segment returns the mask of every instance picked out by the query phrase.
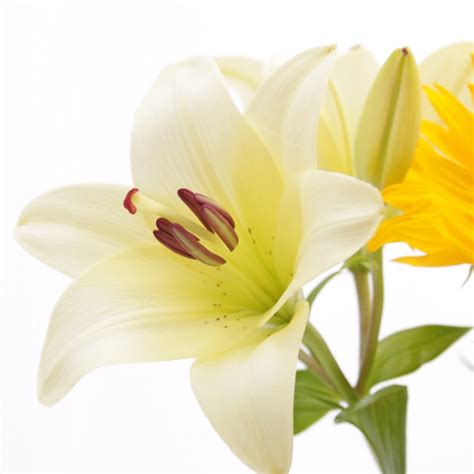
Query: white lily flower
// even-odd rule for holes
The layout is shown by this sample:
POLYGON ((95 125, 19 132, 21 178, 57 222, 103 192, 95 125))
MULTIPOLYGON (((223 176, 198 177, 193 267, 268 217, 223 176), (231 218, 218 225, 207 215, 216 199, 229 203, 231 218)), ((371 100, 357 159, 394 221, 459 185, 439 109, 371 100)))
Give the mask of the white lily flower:
MULTIPOLYGON (((273 156, 235 106, 216 63, 201 57, 170 66, 160 75, 136 113, 132 137, 132 166, 135 188, 113 185, 81 185, 58 189, 34 200, 21 214, 16 233, 18 241, 37 258, 75 278, 54 309, 43 350, 38 377, 39 399, 48 406, 56 403, 89 371, 109 364, 158 361, 194 357, 190 380, 196 397, 215 429, 236 455, 251 468, 260 472, 288 472, 291 463, 293 430, 292 413, 297 354, 308 317, 308 304, 298 296, 302 285, 357 251, 373 234, 381 218, 383 205, 379 192, 373 186, 344 175, 307 169, 307 156, 292 146, 292 136, 309 131, 306 122, 290 123, 285 119, 286 146, 276 143, 273 156)), ((316 102, 320 104, 334 52, 326 48, 305 52, 297 58, 316 102)), ((274 106, 278 113, 287 109, 286 94, 274 106)))
MULTIPOLYGON (((420 94, 419 85, 437 83, 445 87, 467 106, 470 100, 469 91, 465 84, 474 81, 471 64, 474 46, 472 42, 451 45, 435 51, 419 65, 419 80, 413 58, 408 52, 404 65, 404 73, 397 77, 400 60, 392 55, 390 63, 380 75, 379 81, 374 81, 380 68, 371 52, 361 47, 356 47, 337 58, 329 76, 329 82, 316 130, 306 144, 300 144, 312 158, 313 166, 319 169, 354 175, 378 185, 382 188, 403 178, 410 164, 418 137, 420 114, 422 119, 437 120, 437 116, 428 100, 420 94), (388 142, 382 160, 378 154, 379 142, 388 142), (385 170, 377 170, 374 162, 385 164, 385 170), (390 97, 400 90, 398 97, 390 97)), ((246 114, 259 131, 259 118, 252 119, 255 100, 263 95, 260 86, 266 79, 265 71, 270 69, 257 61, 247 58, 233 57, 218 61, 226 77, 232 78, 231 86, 237 91, 246 90, 243 102, 250 104, 246 114), (250 99, 252 92, 256 99, 250 99)), ((301 104, 302 113, 308 113, 309 109, 319 112, 320 105, 313 101, 313 91, 295 83, 295 89, 292 94, 301 104)), ((288 67, 288 63, 272 77, 283 74, 283 69, 288 67)), ((302 77, 295 66, 293 72, 296 77, 302 77)), ((299 123, 299 117, 295 121, 293 116, 290 123, 299 123)), ((274 98, 270 96, 266 99, 271 102, 274 98)), ((317 124, 314 120, 306 124, 317 124)))

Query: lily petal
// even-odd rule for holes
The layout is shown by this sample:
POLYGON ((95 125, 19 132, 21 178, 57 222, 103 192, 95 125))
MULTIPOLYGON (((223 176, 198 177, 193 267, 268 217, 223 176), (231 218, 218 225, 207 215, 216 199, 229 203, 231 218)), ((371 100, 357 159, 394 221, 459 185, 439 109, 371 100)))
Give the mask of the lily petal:
MULTIPOLYGON (((284 184, 280 170, 264 145, 236 107, 227 89, 224 79, 215 62, 205 58, 198 58, 170 66, 159 77, 137 111, 132 138, 132 168, 136 185, 149 196, 177 210, 178 201, 175 196, 178 189, 185 188, 208 196, 229 212, 236 221, 236 230, 239 237, 239 250, 260 247, 259 252, 267 251, 276 221, 276 212, 284 184)), ((178 208, 186 215, 189 210, 183 207, 178 208)))
MULTIPOLYGON (((439 49, 426 58, 420 65, 420 74, 422 85, 426 85, 433 86, 435 83, 443 86, 453 94, 467 107, 471 107, 471 99, 468 87, 468 84, 474 82, 474 69, 471 56, 474 52, 474 42, 466 42, 450 45, 439 49)), ((422 117, 431 121, 439 122, 439 118, 427 97, 422 96, 422 117)))
POLYGON ((154 242, 153 235, 141 218, 132 216, 123 208, 122 202, 128 190, 126 186, 99 184, 83 184, 53 190, 37 198, 27 205, 20 216, 15 231, 15 238, 27 251, 40 260, 70 276, 76 276, 101 259, 131 246, 154 242))
POLYGON ((349 175, 353 175, 352 157, 354 140, 358 122, 368 93, 378 70, 377 62, 370 51, 361 47, 354 47, 347 53, 338 57, 331 73, 318 128, 317 145, 318 168, 324 170, 342 172, 349 175))
POLYGON ((382 196, 376 188, 369 184, 345 175, 320 171, 309 172, 303 177, 301 192, 303 219, 303 239, 299 252, 295 274, 300 286, 337 264, 347 259, 363 246, 375 232, 383 216, 384 206, 382 196))
POLYGON ((137 110, 132 135, 132 170, 136 186, 147 195, 171 207, 176 206, 176 193, 178 189, 185 188, 209 196, 230 212, 238 212, 234 192, 235 183, 239 178, 236 174, 238 167, 251 168, 253 160, 266 160, 270 174, 275 167, 267 151, 235 105, 227 89, 224 79, 215 62, 207 58, 196 58, 170 66, 162 72, 137 110))
POLYGON ((284 202, 286 209, 281 210, 291 218, 290 225, 280 227, 276 239, 276 254, 287 252, 283 262, 296 262, 293 266, 279 268, 280 278, 285 281, 292 280, 274 307, 265 313, 260 323, 262 325, 269 320, 291 295, 305 284, 337 264, 344 261, 365 245, 375 232, 383 216, 384 206, 381 194, 374 186, 347 175, 322 171, 310 171, 301 176, 300 185, 300 213, 296 212, 298 202, 284 202), (293 252, 295 256, 292 260, 288 252, 293 252))
POLYGON ((231 56, 227 57, 220 57, 216 58, 216 62, 230 87, 231 91, 235 93, 239 99, 244 110, 245 109, 264 80, 264 75, 265 67, 264 63, 252 58, 236 56, 231 56))
POLYGON ((330 76, 330 82, 334 84, 341 102, 347 122, 348 132, 352 142, 354 139, 360 116, 366 99, 379 68, 374 56, 368 49, 359 46, 353 48, 345 54, 340 56, 336 61, 330 76))
POLYGON ((101 261, 72 283, 62 296, 54 309, 43 349, 38 378, 39 399, 43 404, 52 405, 61 399, 81 377, 95 368, 111 364, 154 361, 210 355, 228 350, 243 340, 246 344, 255 337, 265 336, 267 332, 256 329, 257 322, 265 305, 257 300, 247 281, 238 279, 229 263, 219 269, 173 254, 166 248, 154 245, 130 249, 101 261))
POLYGON ((246 111, 246 116, 273 155, 282 165, 288 176, 310 169, 314 168, 316 149, 316 133, 318 120, 330 71, 334 62, 336 48, 331 46, 309 50, 300 54, 282 66, 263 83, 246 111))
POLYGON ((201 406, 214 428, 235 454, 252 469, 258 472, 273 473, 287 473, 290 467, 292 454, 293 422, 293 403, 297 355, 307 320, 309 308, 307 301, 300 301, 296 306, 295 314, 288 325, 260 342, 222 355, 211 359, 199 359, 193 366, 191 372, 191 381, 194 392, 201 406))

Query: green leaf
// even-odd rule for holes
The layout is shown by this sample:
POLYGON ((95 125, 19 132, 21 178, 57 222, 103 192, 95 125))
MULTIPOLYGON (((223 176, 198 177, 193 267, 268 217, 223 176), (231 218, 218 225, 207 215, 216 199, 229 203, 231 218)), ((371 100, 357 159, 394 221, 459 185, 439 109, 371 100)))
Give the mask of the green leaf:
POLYGON ((341 270, 339 270, 335 272, 330 274, 319 283, 310 293, 306 299, 311 306, 320 292, 334 277, 340 273, 341 273, 341 270))
POLYGON ((315 375, 307 370, 301 370, 296 373, 295 395, 294 404, 294 434, 301 432, 320 419, 331 410, 339 408, 340 397, 315 375))
POLYGON ((424 364, 432 360, 448 348, 471 328, 467 327, 460 327, 436 325, 427 325, 413 328, 395 333, 382 340, 378 345, 373 366, 369 380, 369 387, 380 382, 411 373, 424 364))
POLYGON ((354 425, 362 432, 368 442, 377 461, 383 473, 388 474, 404 474, 406 469, 406 412, 408 397, 407 390, 405 386, 392 385, 364 398, 340 413, 336 418, 336 422, 346 422, 354 425))

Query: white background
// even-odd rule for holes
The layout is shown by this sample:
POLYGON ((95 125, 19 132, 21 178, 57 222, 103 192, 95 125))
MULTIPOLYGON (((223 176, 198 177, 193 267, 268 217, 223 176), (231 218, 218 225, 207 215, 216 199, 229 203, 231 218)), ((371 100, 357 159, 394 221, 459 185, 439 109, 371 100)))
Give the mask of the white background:
MULTIPOLYGON (((4 427, 3 467, 4 471, 72 471, 248 472, 213 432, 192 395, 188 381, 189 361, 104 368, 89 375, 58 405, 48 410, 36 401, 35 374, 51 308, 69 280, 30 257, 10 238, 17 217, 24 204, 47 189, 68 183, 94 181, 130 183, 128 157, 130 128, 133 110, 160 70, 167 64, 195 54, 244 54, 263 59, 328 43, 338 43, 343 49, 359 43, 372 48, 381 62, 396 47, 409 45, 419 59, 446 43, 472 39, 473 3, 469 1, 419 2, 311 1, 307 2, 183 1, 6 1, 3 11, 5 85, 4 94, 5 142, 2 207, 5 212, 5 253, 6 267, 3 330, 4 427)), ((460 358, 473 352, 469 335, 435 362, 399 382, 409 383, 408 464, 410 473, 465 473, 473 471, 473 377, 460 358)), ((425 323, 472 325, 472 282, 461 289, 468 268, 420 269, 387 263, 387 304, 381 334, 425 323)), ((293 472, 378 472, 359 433, 349 425, 334 425, 332 415, 295 439, 293 472)), ((314 318, 352 380, 355 376, 357 344, 356 304, 351 278, 347 274, 329 286, 319 300, 314 318)), ((388 253, 393 256, 407 249, 394 246, 388 253)))

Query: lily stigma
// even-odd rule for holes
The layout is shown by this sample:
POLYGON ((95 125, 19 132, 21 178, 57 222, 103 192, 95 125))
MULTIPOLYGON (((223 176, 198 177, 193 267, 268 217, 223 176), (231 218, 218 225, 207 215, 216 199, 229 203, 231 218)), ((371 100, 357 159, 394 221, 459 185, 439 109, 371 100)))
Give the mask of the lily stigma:
MULTIPOLYGON (((312 156, 300 152, 299 140, 314 141, 318 114, 308 117, 312 123, 294 123, 285 129, 280 146, 269 149, 261 138, 274 124, 267 124, 264 129, 252 126, 234 104, 218 66, 212 59, 194 58, 168 67, 161 73, 136 112, 132 135, 131 157, 134 186, 87 184, 60 188, 37 198, 24 209, 15 234, 22 246, 39 259, 74 278, 54 308, 43 349, 38 378, 39 399, 48 406, 57 403, 91 370, 112 364, 196 358, 190 372, 193 391, 214 428, 231 449, 250 468, 260 472, 289 472, 292 454, 294 385, 298 351, 308 319, 309 305, 301 296, 301 286, 355 253, 374 233, 384 213, 380 192, 371 185, 345 175, 313 169, 312 156)), ((335 52, 333 47, 302 52, 296 63, 311 71, 311 85, 321 101, 335 52)), ((287 123, 288 107, 275 108, 275 119, 287 123)), ((259 109, 278 106, 277 100, 256 104, 259 109)))

